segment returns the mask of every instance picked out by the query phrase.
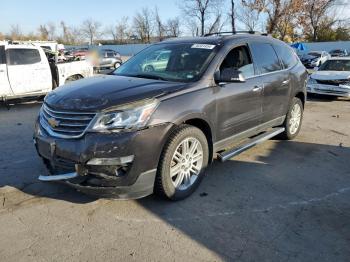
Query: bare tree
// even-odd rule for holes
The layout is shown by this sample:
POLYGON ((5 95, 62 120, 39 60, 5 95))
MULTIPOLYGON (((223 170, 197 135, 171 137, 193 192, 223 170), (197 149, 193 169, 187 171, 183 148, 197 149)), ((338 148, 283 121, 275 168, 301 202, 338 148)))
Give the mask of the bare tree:
POLYGON ((100 30, 101 26, 101 23, 90 18, 90 19, 85 20, 82 24, 81 28, 81 32, 82 32, 84 36, 88 38, 91 45, 95 42, 94 41, 96 38, 101 36, 102 34, 100 30))
POLYGON ((49 33, 47 28, 46 25, 40 25, 38 29, 39 33, 40 40, 48 40, 49 33))
POLYGON ((157 38, 158 36, 159 41, 162 41, 164 37, 166 30, 164 25, 159 15, 158 9, 159 8, 155 7, 154 12, 154 20, 156 28, 157 34, 157 38))
POLYGON ((206 32, 210 34, 211 33, 218 32, 222 31, 223 25, 227 22, 222 19, 223 16, 219 10, 215 16, 214 20, 212 22, 207 28, 206 32))
POLYGON ((247 29, 249 31, 255 31, 257 28, 259 24, 260 12, 248 5, 244 4, 244 2, 243 1, 241 8, 236 13, 237 19, 244 24, 246 30, 247 29))
POLYGON ((106 29, 105 31, 106 35, 110 35, 112 38, 115 43, 118 39, 117 37, 116 26, 114 25, 109 25, 106 29))
POLYGON ((9 32, 11 40, 22 40, 23 36, 22 31, 19 25, 17 24, 15 25, 11 25, 10 28, 10 32, 9 32))
POLYGON ((169 19, 167 21, 166 26, 167 36, 173 37, 177 37, 181 34, 180 27, 180 21, 179 17, 175 17, 177 18, 169 19))
POLYGON ((152 24, 152 18, 150 10, 148 8, 144 8, 141 10, 142 11, 135 14, 133 22, 133 25, 135 29, 135 33, 136 33, 143 43, 150 43, 150 39, 152 32, 153 27, 152 24))
POLYGON ((336 0, 309 0, 305 1, 303 6, 304 14, 301 22, 303 26, 305 31, 311 30, 312 38, 313 42, 318 40, 318 32, 322 23, 324 27, 327 25, 324 25, 327 20, 331 23, 335 23, 338 20, 334 15, 331 20, 327 19, 330 17, 329 14, 330 9, 336 5, 337 3, 341 4, 341 2, 336 0))
POLYGON ((129 28, 129 23, 128 25, 129 18, 125 16, 124 16, 117 22, 116 29, 117 37, 122 44, 128 37, 129 33, 128 34, 129 28))
MULTIPOLYGON (((184 15, 190 19, 192 22, 194 17, 198 22, 199 20, 200 26, 200 34, 203 35, 205 34, 205 30, 207 21, 210 20, 210 16, 214 13, 218 14, 217 10, 222 7, 221 6, 223 2, 222 0, 183 0, 181 4, 180 3, 180 7, 184 15)), ((217 19, 217 15, 215 19, 217 19)))

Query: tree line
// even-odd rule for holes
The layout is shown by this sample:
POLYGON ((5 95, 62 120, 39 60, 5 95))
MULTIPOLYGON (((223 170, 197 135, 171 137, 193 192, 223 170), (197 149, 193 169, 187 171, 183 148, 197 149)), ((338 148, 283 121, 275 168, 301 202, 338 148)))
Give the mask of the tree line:
POLYGON ((241 30, 266 32, 281 40, 290 42, 301 41, 327 41, 350 40, 350 28, 348 18, 341 17, 342 10, 350 6, 347 0, 182 0, 178 0, 177 5, 180 11, 181 17, 172 17, 165 20, 161 18, 157 7, 151 8, 145 7, 138 11, 131 17, 123 17, 113 24, 103 26, 102 23, 91 18, 85 20, 78 26, 67 25, 63 20, 58 24, 51 22, 39 25, 37 32, 23 33, 19 25, 12 25, 6 34, 0 33, 0 40, 6 39, 11 40, 54 40, 65 44, 76 45, 84 43, 94 44, 101 43, 119 44, 132 43, 148 43, 160 41, 166 38, 190 35, 195 37, 220 31, 234 31, 241 30))

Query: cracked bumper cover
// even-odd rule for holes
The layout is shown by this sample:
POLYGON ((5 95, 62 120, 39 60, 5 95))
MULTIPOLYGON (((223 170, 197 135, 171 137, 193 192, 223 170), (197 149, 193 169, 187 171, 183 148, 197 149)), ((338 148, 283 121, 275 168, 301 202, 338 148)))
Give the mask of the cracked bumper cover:
MULTIPOLYGON (((83 193, 102 197, 125 198, 138 198, 143 197, 152 193, 159 158, 168 133, 172 126, 170 123, 160 125, 141 130, 113 133, 86 133, 81 139, 63 139, 50 137, 38 124, 36 124, 34 136, 34 142, 39 155, 54 175, 60 175, 77 173, 77 176, 61 180, 59 180, 83 193)), ((46 176, 42 180, 48 181, 51 179, 46 176)), ((55 180, 53 176, 51 180, 55 180)))

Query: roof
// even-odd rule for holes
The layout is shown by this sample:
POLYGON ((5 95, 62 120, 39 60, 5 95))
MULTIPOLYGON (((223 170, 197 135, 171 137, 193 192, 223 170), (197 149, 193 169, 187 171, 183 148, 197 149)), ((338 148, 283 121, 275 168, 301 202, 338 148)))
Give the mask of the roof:
POLYGON ((159 43, 157 44, 168 43, 191 43, 210 44, 218 44, 227 42, 231 41, 230 42, 234 39, 236 40, 240 40, 248 38, 253 39, 266 39, 270 40, 275 39, 268 36, 267 36, 252 34, 246 33, 248 34, 239 34, 227 35, 223 35, 215 36, 217 35, 202 37, 184 37, 172 38, 159 43))
POLYGON ((329 60, 349 60, 350 62, 350 57, 333 57, 331 58, 327 59, 329 60))

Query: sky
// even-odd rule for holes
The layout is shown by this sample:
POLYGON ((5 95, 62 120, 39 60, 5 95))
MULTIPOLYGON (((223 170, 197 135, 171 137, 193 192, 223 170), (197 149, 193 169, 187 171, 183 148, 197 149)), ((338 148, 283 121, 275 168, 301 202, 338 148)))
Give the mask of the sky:
POLYGON ((100 22, 105 26, 113 24, 124 16, 132 16, 143 7, 148 7, 152 9, 157 5, 161 18, 166 19, 181 15, 177 3, 181 0, 106 0, 102 1, 80 0, 61 0, 57 1, 53 0, 6 0, 1 3, 0 18, 0 32, 7 33, 10 29, 11 25, 19 25, 21 29, 24 33, 35 32, 38 28, 40 24, 51 22, 58 23, 63 20, 67 25, 74 26, 79 26, 86 18, 92 18, 100 22))
MULTIPOLYGON (((52 22, 58 25, 61 20, 65 21, 68 26, 79 26, 85 19, 92 18, 102 23, 104 27, 114 24, 124 16, 132 17, 135 13, 145 7, 152 9, 157 6, 162 19, 166 20, 174 17, 179 16, 181 22, 181 13, 178 6, 181 0, 108 0, 101 1, 80 0, 5 0, 1 3, 0 16, 0 32, 7 33, 9 32, 11 25, 19 25, 23 33, 36 32, 40 24, 52 22)), ((338 9, 338 13, 343 18, 350 18, 350 7, 343 7, 338 9)), ((241 27, 239 21, 237 26, 241 27)), ((343 0, 346 2, 350 0, 343 0)))

